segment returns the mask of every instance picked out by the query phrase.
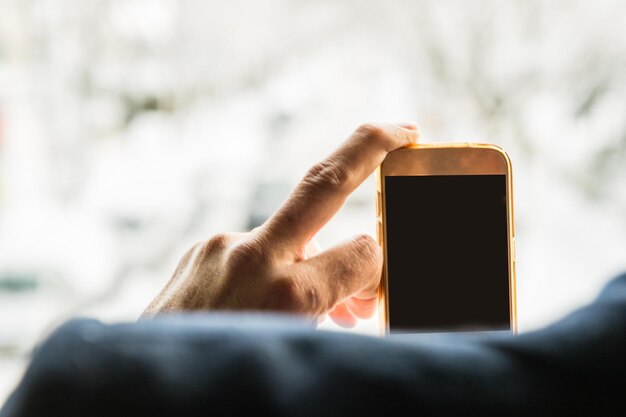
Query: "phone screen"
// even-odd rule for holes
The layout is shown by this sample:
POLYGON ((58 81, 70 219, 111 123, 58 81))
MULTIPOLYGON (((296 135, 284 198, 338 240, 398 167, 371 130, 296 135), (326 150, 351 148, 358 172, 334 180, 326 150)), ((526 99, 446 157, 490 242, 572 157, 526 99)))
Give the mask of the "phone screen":
POLYGON ((445 175, 441 176, 385 176, 386 233, 389 325, 391 333, 450 331, 510 330, 508 244, 507 246, 506 175, 445 175))

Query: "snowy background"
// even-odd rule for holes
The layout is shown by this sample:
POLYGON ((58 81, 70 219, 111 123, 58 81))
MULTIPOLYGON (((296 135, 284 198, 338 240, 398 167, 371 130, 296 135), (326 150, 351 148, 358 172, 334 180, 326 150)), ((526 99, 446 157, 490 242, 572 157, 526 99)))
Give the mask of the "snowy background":
MULTIPOLYGON (((250 229, 274 210, 309 166, 327 154, 361 122, 417 120, 426 141, 478 141, 498 144, 510 153, 514 167, 517 244, 519 330, 535 329, 590 300, 610 277, 626 267, 626 8, 622 1, 411 1, 266 0, 262 1, 148 0, 0 0, 0 405, 21 375, 32 347, 55 326, 71 317, 89 315, 105 320, 134 320, 168 278, 187 247, 218 232, 250 229)), ((371 179, 351 197, 342 211, 318 236, 324 247, 361 232, 374 233, 374 185, 371 179)), ((376 332, 376 319, 360 324, 354 331, 376 332)))

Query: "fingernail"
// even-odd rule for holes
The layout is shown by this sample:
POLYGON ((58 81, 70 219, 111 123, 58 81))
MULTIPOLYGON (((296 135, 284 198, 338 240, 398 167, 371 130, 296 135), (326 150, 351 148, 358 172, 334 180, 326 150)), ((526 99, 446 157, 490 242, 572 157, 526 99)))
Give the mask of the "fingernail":
POLYGON ((396 125, 403 128, 411 130, 418 130, 418 126, 417 123, 413 122, 397 122, 396 125))

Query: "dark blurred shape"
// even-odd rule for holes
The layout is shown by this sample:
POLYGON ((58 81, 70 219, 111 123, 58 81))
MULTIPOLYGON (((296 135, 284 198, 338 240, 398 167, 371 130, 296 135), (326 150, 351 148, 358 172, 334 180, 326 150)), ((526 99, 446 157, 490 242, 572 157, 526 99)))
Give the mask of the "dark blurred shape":
POLYGON ((144 227, 144 223, 143 219, 137 217, 127 216, 117 216, 112 219, 112 223, 117 230, 124 231, 138 231, 144 227))
POLYGON ((4 272, 0 274, 0 291, 7 292, 23 292, 36 290, 39 285, 39 281, 35 273, 23 272, 4 272))
POLYGON ((136 97, 127 95, 123 97, 126 109, 126 123, 130 123, 135 118, 139 115, 146 112, 162 111, 167 112, 174 112, 175 107, 173 98, 165 96, 160 97, 152 95, 143 97, 136 97))

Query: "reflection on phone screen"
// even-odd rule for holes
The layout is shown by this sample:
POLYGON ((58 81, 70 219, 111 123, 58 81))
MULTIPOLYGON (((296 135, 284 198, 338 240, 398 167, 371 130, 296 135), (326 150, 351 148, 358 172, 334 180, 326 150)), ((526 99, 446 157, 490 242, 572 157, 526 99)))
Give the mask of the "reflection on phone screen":
POLYGON ((506 175, 446 175, 442 176, 385 176, 386 238, 388 285, 389 326, 391 333, 438 331, 510 330, 506 194, 506 175))

